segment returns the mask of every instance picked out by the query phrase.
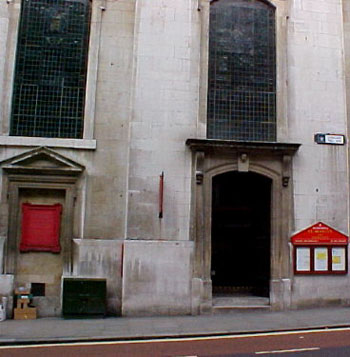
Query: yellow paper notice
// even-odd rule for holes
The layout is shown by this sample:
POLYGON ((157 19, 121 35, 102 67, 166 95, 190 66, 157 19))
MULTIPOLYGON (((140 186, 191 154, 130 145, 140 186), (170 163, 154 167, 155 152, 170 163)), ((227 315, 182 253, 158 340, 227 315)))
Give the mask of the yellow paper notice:
POLYGON ((318 253, 317 254, 317 260, 326 260, 327 256, 326 257, 326 253, 320 252, 318 253))
POLYGON ((335 264, 340 264, 341 262, 341 257, 339 256, 333 256, 332 259, 332 263, 335 264))

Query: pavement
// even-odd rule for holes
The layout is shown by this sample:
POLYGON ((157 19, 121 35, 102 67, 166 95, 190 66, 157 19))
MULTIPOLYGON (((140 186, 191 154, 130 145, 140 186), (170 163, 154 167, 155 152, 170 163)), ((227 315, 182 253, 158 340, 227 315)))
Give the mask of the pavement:
POLYGON ((73 342, 111 340, 121 340, 204 336, 252 333, 311 329, 320 328, 350 327, 350 307, 323 308, 285 311, 281 312, 242 310, 232 311, 215 315, 185 316, 157 317, 113 317, 94 319, 41 318, 34 320, 7 320, 0 322, 0 345, 28 343, 73 342))

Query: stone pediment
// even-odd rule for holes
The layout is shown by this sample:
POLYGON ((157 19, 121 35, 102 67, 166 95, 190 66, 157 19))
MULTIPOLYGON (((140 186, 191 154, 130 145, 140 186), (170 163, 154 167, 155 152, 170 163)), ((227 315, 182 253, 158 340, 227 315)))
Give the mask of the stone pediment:
POLYGON ((20 174, 54 175, 70 175, 76 176, 84 171, 85 167, 74 161, 46 147, 40 147, 2 161, 0 163, 3 170, 9 173, 20 174))

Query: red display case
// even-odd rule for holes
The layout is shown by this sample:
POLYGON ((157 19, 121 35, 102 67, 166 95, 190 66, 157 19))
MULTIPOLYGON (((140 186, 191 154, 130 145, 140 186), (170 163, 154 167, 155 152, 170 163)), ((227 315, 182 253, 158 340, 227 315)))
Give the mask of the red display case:
POLYGON ((312 226, 292 236, 291 240, 293 244, 294 254, 294 274, 310 274, 314 275, 325 274, 346 274, 348 270, 348 237, 342 233, 321 222, 318 222, 312 226))
POLYGON ((60 244, 60 225, 62 208, 62 204, 46 205, 42 205, 26 203, 22 203, 22 213, 20 251, 22 252, 37 251, 59 253, 61 249, 60 244))

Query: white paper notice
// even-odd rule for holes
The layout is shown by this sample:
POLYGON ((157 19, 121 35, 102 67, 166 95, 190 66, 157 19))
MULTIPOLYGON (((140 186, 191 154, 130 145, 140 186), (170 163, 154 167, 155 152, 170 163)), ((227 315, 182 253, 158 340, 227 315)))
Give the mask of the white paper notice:
POLYGON ((332 248, 332 270, 335 271, 345 271, 346 267, 345 266, 345 248, 341 247, 342 248, 332 248))
POLYGON ((326 248, 315 248, 314 251, 314 270, 317 271, 327 271, 328 269, 328 249, 326 248))
POLYGON ((301 247, 297 247, 299 248, 296 248, 296 271, 310 271, 310 248, 301 247))

